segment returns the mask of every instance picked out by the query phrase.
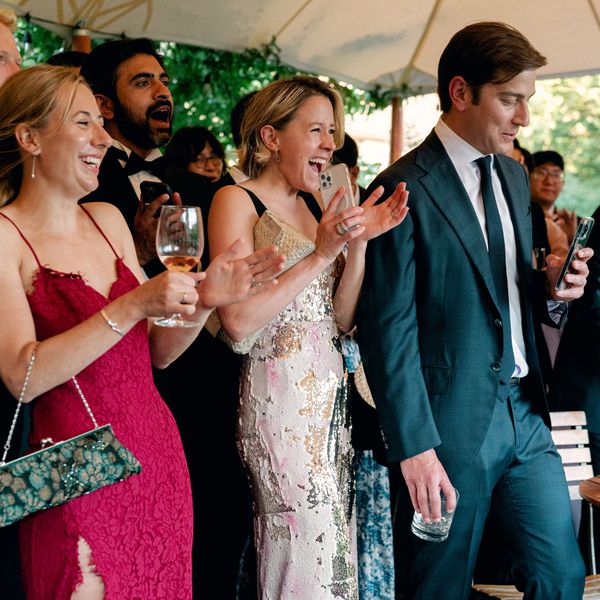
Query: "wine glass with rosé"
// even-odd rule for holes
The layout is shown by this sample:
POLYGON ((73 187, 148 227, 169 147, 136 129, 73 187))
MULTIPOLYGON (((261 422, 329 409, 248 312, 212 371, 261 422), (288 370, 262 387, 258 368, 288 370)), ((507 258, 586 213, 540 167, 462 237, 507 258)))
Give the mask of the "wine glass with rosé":
MULTIPOLYGON (((175 271, 190 271, 198 267, 204 244, 203 224, 200 208, 191 206, 173 205, 162 205, 156 235, 156 246, 158 257, 167 269, 175 271)), ((167 327, 195 327, 195 323, 185 320, 179 313, 153 321, 157 325, 167 327)))

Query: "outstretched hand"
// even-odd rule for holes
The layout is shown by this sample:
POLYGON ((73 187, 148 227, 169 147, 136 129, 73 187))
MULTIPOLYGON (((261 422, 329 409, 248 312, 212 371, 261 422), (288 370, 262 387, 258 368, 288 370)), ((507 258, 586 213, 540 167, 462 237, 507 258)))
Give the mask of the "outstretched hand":
POLYGON ((244 258, 239 257, 242 241, 239 237, 226 251, 215 258, 206 270, 204 279, 200 283, 198 289, 199 298, 198 307, 209 309, 243 301, 249 297, 276 285, 277 281, 276 277, 282 272, 286 256, 279 254, 276 246, 271 246, 258 250, 244 258))
POLYGON ((380 186, 376 188, 366 201, 360 205, 364 210, 363 216, 364 220, 362 224, 365 229, 363 234, 357 239, 367 241, 376 237, 386 232, 400 224, 404 219, 408 212, 407 202, 409 193, 406 189, 406 184, 402 181, 385 201, 376 204, 384 192, 384 187, 380 186))

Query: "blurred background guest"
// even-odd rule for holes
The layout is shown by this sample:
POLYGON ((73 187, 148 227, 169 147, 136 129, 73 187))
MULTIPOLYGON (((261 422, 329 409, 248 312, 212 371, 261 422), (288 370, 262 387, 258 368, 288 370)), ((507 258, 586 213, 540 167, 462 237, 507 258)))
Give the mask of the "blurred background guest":
POLYGON ((175 133, 166 148, 165 155, 172 166, 183 168, 193 173, 207 177, 211 182, 216 183, 223 175, 225 160, 225 153, 222 145, 210 130, 202 126, 182 127, 175 133))
POLYGON ((553 150, 536 151, 532 156, 535 165, 530 174, 531 192, 532 201, 541 205, 548 219, 555 223, 565 233, 567 240, 567 246, 571 243, 577 227, 578 221, 576 213, 565 208, 558 208, 556 204, 564 185, 564 159, 559 153, 553 150))

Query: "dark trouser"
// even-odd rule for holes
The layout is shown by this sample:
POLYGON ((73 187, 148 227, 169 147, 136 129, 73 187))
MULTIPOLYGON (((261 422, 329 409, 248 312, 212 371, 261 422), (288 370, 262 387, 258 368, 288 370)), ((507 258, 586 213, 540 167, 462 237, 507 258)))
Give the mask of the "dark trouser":
POLYGON ((154 374, 156 385, 173 413, 179 428, 190 474, 194 512, 193 579, 194 599, 236 600, 240 560, 247 541, 252 539, 252 503, 248 480, 237 450, 235 435, 237 409, 239 398, 239 373, 242 359, 203 329, 190 348, 169 367, 154 374))
MULTIPOLYGON (((582 597, 584 582, 584 567, 578 547, 572 522, 570 503, 561 460, 552 443, 550 432, 522 395, 522 386, 514 385, 509 388, 510 398, 496 402, 490 427, 478 454, 469 466, 453 477, 452 483, 460 491, 460 498, 448 540, 442 543, 424 542, 414 536, 406 535, 404 541, 408 546, 409 571, 406 597, 425 600, 436 598, 465 599, 469 597, 475 563, 486 517, 491 510, 512 543, 513 568, 512 573, 513 581, 525 594, 525 599, 548 600, 575 600, 582 597)), ((409 532, 409 524, 406 519, 401 529, 409 532)))

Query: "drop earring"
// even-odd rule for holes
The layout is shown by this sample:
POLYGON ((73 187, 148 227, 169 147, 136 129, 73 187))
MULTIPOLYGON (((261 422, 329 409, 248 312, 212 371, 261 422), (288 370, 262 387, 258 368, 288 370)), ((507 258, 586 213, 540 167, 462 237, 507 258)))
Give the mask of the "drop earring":
POLYGON ((274 156, 275 162, 279 164, 281 162, 281 158, 280 153, 278 148, 276 151, 275 149, 274 156))
POLYGON ((34 153, 32 156, 31 179, 35 179, 35 162, 36 156, 34 153))

